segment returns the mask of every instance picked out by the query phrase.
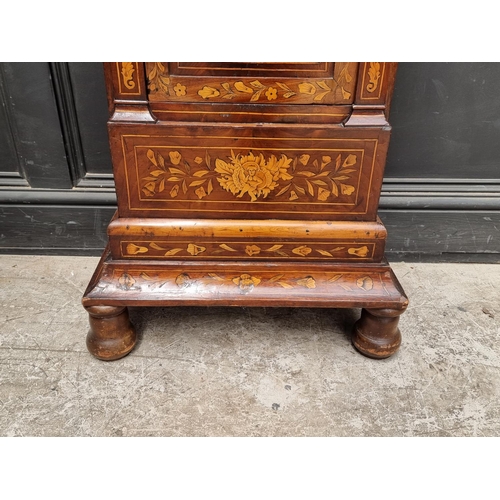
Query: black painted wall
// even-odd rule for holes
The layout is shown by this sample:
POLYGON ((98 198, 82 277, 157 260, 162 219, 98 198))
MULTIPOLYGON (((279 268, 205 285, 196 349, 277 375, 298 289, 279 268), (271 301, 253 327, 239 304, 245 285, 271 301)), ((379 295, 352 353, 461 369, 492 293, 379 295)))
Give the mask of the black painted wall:
MULTIPOLYGON (((393 132, 379 212, 389 231, 387 250, 389 259, 478 262, 500 262, 500 63, 400 63, 391 112, 393 132)), ((0 63, 0 253, 33 253, 99 255, 106 242, 106 228, 116 205, 106 131, 107 109, 103 72, 101 63, 0 63)))

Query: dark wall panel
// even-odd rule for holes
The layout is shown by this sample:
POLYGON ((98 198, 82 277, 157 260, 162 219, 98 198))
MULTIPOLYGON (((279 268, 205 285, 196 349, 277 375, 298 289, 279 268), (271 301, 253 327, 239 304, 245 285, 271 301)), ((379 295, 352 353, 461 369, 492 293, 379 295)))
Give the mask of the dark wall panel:
POLYGON ((6 185, 13 184, 9 181, 23 176, 23 174, 15 146, 14 132, 9 115, 8 101, 5 90, 5 85, 2 72, 0 70, 0 159, 0 185, 6 185))
POLYGON ((386 177, 402 179, 412 178, 420 181, 424 179, 454 182, 459 179, 474 180, 494 180, 500 183, 500 63, 401 63, 398 70, 390 120, 393 127, 393 133, 386 170, 386 177))
POLYGON ((100 255, 107 242, 107 227, 115 211, 114 207, 58 205, 36 205, 18 206, 0 206, 0 253, 9 254, 28 254, 39 253, 55 255, 100 255))
POLYGON ((387 258, 391 260, 448 262, 481 262, 500 263, 500 211, 460 211, 424 210, 405 211, 401 210, 380 210, 380 216, 388 231, 388 239, 386 247, 387 258))
MULTIPOLYGON (((67 163, 55 95, 52 83, 49 65, 45 63, 1 63, 1 68, 5 100, 3 104, 8 114, 15 141, 15 145, 24 174, 29 184, 33 188, 48 189, 55 188, 72 188, 72 182, 67 163)), ((7 160, 0 159, 2 164, 7 160)))
POLYGON ((112 177, 111 161, 106 124, 108 117, 108 111, 103 70, 101 63, 69 63, 68 65, 73 92, 78 128, 81 140, 86 172, 92 176, 104 175, 107 179, 112 177))

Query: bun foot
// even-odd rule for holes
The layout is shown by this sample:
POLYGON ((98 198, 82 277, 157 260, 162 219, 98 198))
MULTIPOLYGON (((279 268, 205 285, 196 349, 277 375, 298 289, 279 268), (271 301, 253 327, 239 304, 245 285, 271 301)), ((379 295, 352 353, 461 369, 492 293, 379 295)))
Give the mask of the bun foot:
POLYGON ((398 327, 399 317, 405 310, 387 309, 363 309, 361 317, 355 324, 353 329, 352 342, 355 348, 364 355, 371 358, 380 359, 388 358, 398 350, 401 344, 401 334, 398 327))
POLYGON ((90 306, 85 308, 89 314, 90 329, 86 339, 86 344, 89 352, 97 358, 103 360, 115 360, 123 357, 130 353, 134 346, 136 341, 136 333, 133 326, 130 322, 127 307, 105 306, 90 306))

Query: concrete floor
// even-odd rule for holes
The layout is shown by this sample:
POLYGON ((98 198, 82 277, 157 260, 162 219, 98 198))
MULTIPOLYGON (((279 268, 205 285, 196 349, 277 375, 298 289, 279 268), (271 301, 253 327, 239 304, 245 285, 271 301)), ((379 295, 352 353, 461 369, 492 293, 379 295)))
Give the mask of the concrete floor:
POLYGON ((86 257, 0 256, 0 436, 500 436, 500 266, 471 264, 421 264, 395 263, 393 267, 410 299, 410 306, 400 322, 404 342, 398 354, 384 361, 371 360, 355 352, 346 333, 359 315, 359 310, 188 308, 131 309, 131 316, 139 331, 139 344, 127 358, 113 362, 97 361, 87 351, 84 342, 89 320, 79 301, 99 259, 86 257))

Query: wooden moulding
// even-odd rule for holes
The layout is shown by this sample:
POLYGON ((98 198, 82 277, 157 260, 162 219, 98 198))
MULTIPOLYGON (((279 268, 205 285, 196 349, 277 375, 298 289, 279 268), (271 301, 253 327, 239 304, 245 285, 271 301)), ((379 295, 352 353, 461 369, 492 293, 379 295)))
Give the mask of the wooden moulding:
POLYGON ((299 307, 318 307, 347 308, 356 307, 398 310, 403 312, 407 304, 407 298, 387 262, 372 264, 335 264, 296 262, 292 265, 285 263, 236 262, 232 263, 208 261, 190 262, 182 261, 166 262, 113 260, 107 248, 83 298, 83 306, 187 306, 191 305, 299 307))
POLYGON ((271 220, 267 221, 251 220, 140 219, 117 218, 111 222, 108 232, 112 257, 118 259, 148 260, 152 259, 173 260, 252 260, 295 261, 380 262, 383 258, 386 236, 386 230, 380 220, 373 222, 346 222, 312 221, 306 224, 302 221, 271 220))
POLYGON ((127 306, 221 306, 363 308, 361 317, 354 326, 352 340, 354 347, 364 355, 374 358, 387 358, 397 351, 402 340, 398 327, 399 317, 407 308, 408 300, 398 281, 387 262, 364 264, 292 262, 294 264, 277 262, 151 261, 112 260, 109 246, 104 253, 84 295, 82 302, 89 315, 90 328, 87 338, 87 347, 92 354, 102 360, 117 360, 132 351, 136 340, 135 330, 128 317, 127 306))

